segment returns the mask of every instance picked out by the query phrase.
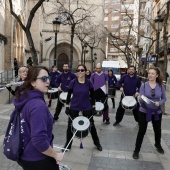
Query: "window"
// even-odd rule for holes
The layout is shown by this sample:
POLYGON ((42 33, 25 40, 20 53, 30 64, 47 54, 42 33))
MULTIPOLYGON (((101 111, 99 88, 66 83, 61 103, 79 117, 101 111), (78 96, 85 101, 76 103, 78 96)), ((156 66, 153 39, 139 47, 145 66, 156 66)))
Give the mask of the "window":
POLYGON ((108 14, 108 9, 105 9, 105 14, 108 14))
POLYGON ((119 25, 112 24, 111 27, 112 28, 119 28, 119 25))

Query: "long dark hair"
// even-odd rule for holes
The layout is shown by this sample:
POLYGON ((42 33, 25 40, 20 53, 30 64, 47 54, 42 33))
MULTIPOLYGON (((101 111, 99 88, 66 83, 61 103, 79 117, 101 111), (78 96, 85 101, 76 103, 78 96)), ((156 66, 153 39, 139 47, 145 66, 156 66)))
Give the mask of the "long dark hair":
POLYGON ((163 76, 162 72, 158 67, 152 66, 148 69, 151 70, 152 69, 156 71, 156 74, 159 76, 156 78, 156 82, 161 86, 163 82, 163 76))
POLYGON ((34 66, 32 67, 28 70, 28 72, 26 80, 22 86, 19 86, 21 87, 17 90, 16 97, 16 98, 20 99, 21 94, 24 94, 26 98, 26 95, 29 90, 34 90, 33 86, 31 84, 32 82, 36 80, 36 79, 39 74, 39 73, 42 69, 46 70, 49 75, 49 71, 46 67, 42 66, 34 66))

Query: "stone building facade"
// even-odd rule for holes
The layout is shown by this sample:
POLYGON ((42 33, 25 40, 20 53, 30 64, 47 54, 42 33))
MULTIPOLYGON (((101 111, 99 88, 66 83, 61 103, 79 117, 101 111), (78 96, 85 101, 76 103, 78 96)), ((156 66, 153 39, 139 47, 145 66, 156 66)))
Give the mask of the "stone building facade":
MULTIPOLYGON (((26 61, 31 55, 27 39, 24 32, 14 17, 10 13, 9 1, 1 0, 2 7, 0 4, 0 17, 1 21, 0 28, 0 70, 7 70, 13 68, 13 61, 16 56, 20 67, 21 66, 26 65, 26 61)), ((58 7, 59 4, 56 4, 56 1, 44 1, 41 7, 37 11, 33 19, 31 27, 31 32, 36 50, 38 57, 38 61, 39 65, 43 65, 50 68, 54 63, 54 59, 55 35, 53 29, 52 21, 59 16, 60 11, 58 7)), ((57 66, 61 67, 61 63, 70 63, 70 38, 71 30, 69 25, 61 25, 59 32, 57 35, 57 66)), ((97 23, 103 25, 104 14, 103 5, 104 4, 103 0, 93 0, 93 2, 86 1, 84 4, 80 1, 74 0, 61 0, 61 2, 69 8, 68 3, 79 5, 79 7, 87 7, 87 6, 91 8, 91 14, 93 19, 93 23, 97 23)), ((26 25, 31 10, 39 0, 29 0, 25 1, 21 0, 13 0, 13 9, 24 25, 26 25)), ((94 61, 91 60, 91 56, 95 53, 97 54, 97 62, 102 62, 105 57, 105 41, 103 38, 98 45, 94 47, 92 55, 89 47, 86 48, 88 52, 85 57, 85 62, 89 70, 94 61)), ((73 45, 73 63, 72 67, 75 71, 77 64, 81 63, 82 49, 81 42, 75 34, 73 45)), ((72 11, 73 5, 69 7, 72 11)))

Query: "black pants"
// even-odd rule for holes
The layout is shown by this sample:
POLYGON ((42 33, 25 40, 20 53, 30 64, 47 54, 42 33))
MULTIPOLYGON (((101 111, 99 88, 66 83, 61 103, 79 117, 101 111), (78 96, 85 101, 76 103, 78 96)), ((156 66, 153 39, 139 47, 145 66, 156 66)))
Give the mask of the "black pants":
MULTIPOLYGON (((136 143, 135 152, 138 152, 139 153, 143 140, 145 134, 147 129, 148 122, 146 120, 146 113, 140 112, 139 113, 139 130, 137 136, 136 143)), ((159 115, 159 120, 155 121, 154 118, 153 114, 152 117, 152 122, 155 138, 155 143, 156 145, 160 145, 161 143, 161 126, 162 118, 162 114, 159 115)))
POLYGON ((49 170, 47 169, 52 170, 59 170, 59 166, 60 165, 56 164, 56 160, 55 159, 51 157, 47 157, 47 158, 42 160, 36 161, 29 161, 19 160, 18 163, 23 169, 24 170, 49 170))
MULTIPOLYGON (((70 141, 69 147, 68 145, 68 149, 71 149, 72 141, 70 142, 71 139, 73 135, 72 128, 72 120, 79 116, 79 111, 71 110, 70 109, 70 114, 69 112, 71 119, 69 117, 68 121, 68 125, 66 137, 66 142, 65 147, 67 146, 70 141)), ((90 117, 92 118, 88 121, 90 121, 90 125, 91 127, 90 131, 94 144, 95 146, 96 144, 96 146, 100 144, 96 129, 94 123, 93 117, 90 116, 93 114, 91 114, 91 110, 87 111, 83 111, 83 116, 88 117, 86 118, 90 118, 90 117)))
POLYGON ((111 98, 113 106, 114 108, 115 106, 115 98, 111 98))
MULTIPOLYGON (((122 106, 122 100, 124 96, 122 94, 121 97, 118 108, 116 113, 116 117, 115 118, 117 123, 120 123, 122 121, 124 114, 125 110, 122 106)), ((139 120, 139 104, 138 101, 136 107, 132 110, 134 117, 135 121, 138 122, 139 120)))
POLYGON ((61 113, 62 107, 65 105, 60 101, 59 96, 61 93, 62 92, 58 92, 58 98, 57 105, 55 110, 54 119, 56 119, 56 121, 59 117, 60 111, 61 113))

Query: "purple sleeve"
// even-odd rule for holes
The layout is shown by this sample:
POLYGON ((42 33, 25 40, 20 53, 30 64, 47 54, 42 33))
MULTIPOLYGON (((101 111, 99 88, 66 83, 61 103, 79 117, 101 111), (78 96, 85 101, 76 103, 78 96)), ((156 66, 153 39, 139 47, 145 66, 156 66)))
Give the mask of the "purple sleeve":
MULTIPOLYGON (((145 84, 143 83, 140 88, 139 90, 140 96, 144 95, 145 92, 144 91, 145 89, 144 88, 145 84)), ((145 102, 141 99, 140 97, 140 102, 145 102)))
POLYGON ((47 150, 49 148, 50 144, 48 140, 48 134, 47 130, 48 122, 47 124, 48 116, 48 111, 46 107, 41 105, 42 106, 34 107, 33 108, 30 114, 30 120, 31 136, 31 140, 33 144, 33 145, 39 152, 43 152, 47 150))
POLYGON ((62 73, 57 77, 56 84, 57 89, 60 85, 61 83, 61 77, 62 73))
POLYGON ((122 84, 124 80, 124 78, 126 75, 122 76, 121 78, 118 82, 118 85, 121 89, 122 85, 122 84))
POLYGON ((75 80, 72 80, 69 85, 69 89, 73 89, 73 86, 75 82, 75 80))
POLYGON ((160 106, 161 105, 167 101, 165 100, 167 100, 164 86, 162 84, 161 89, 162 87, 162 93, 161 100, 159 102, 160 106))

